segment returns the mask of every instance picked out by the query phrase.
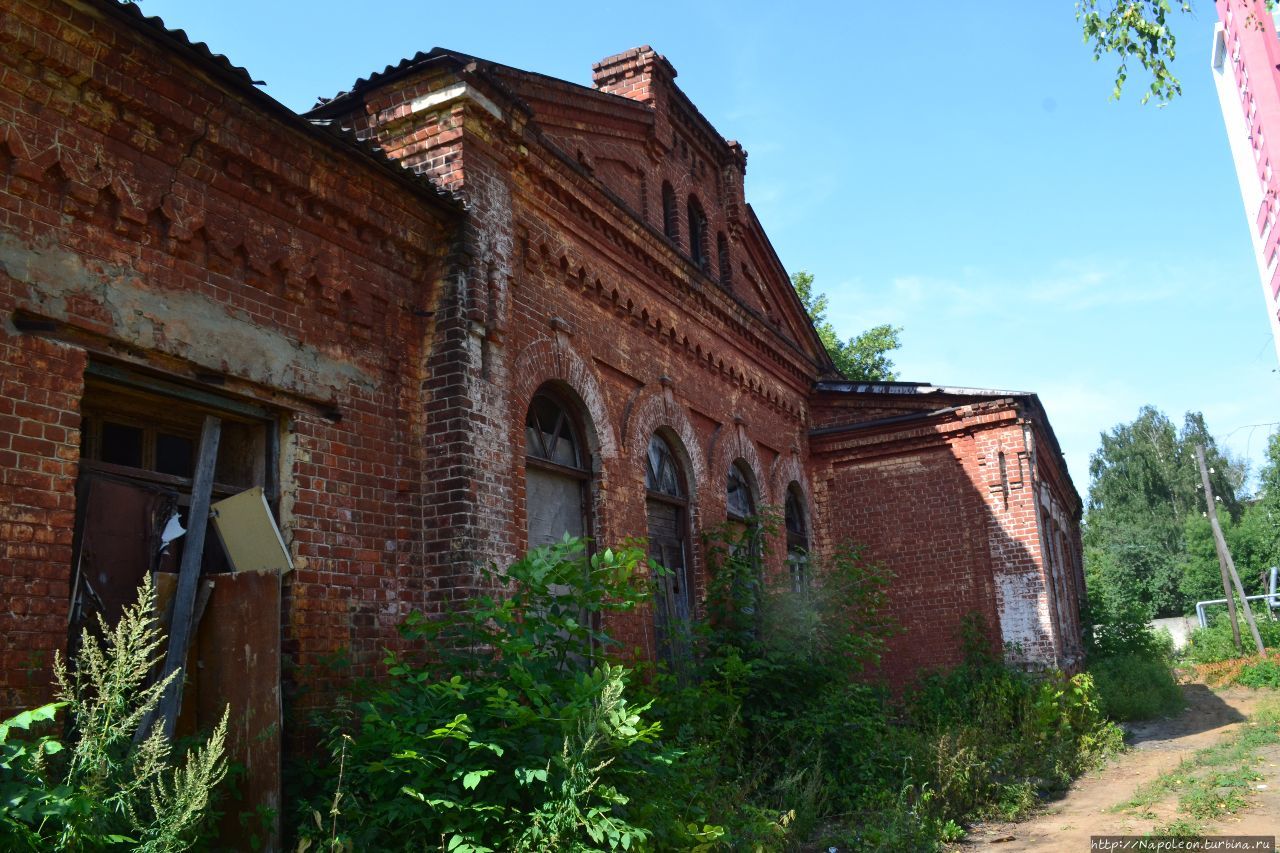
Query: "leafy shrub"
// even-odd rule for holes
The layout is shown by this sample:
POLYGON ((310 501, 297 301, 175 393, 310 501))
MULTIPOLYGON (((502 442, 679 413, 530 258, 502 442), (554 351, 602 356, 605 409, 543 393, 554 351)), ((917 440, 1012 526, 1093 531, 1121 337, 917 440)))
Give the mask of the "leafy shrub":
POLYGON ((1092 615, 1100 620, 1088 631, 1086 648, 1089 672, 1096 683, 1102 709, 1110 719, 1122 721, 1142 720, 1175 713, 1183 707, 1183 700, 1172 669, 1174 649, 1172 636, 1167 629, 1154 630, 1149 626, 1146 613, 1141 607, 1131 604, 1126 606, 1103 607, 1092 615))
POLYGON ((532 551, 502 574, 490 569, 484 576, 496 593, 476 598, 469 607, 431 619, 415 615, 401 630, 439 655, 423 662, 390 655, 386 685, 333 720, 328 745, 333 762, 313 770, 324 783, 304 807, 302 847, 405 850, 436 844, 451 851, 624 849, 642 846, 654 832, 634 821, 638 806, 633 796, 649 768, 669 765, 679 758, 661 750, 658 724, 644 719, 649 705, 629 701, 630 671, 603 659, 613 640, 599 626, 601 613, 630 610, 645 597, 644 553, 634 547, 588 555, 581 541, 567 539, 559 544, 532 551))
POLYGON ((827 815, 850 810, 864 789, 892 770, 896 757, 887 750, 889 717, 886 694, 858 679, 877 662, 892 627, 884 617, 888 573, 862 559, 855 549, 839 549, 828 561, 809 560, 809 583, 793 590, 789 578, 765 577, 756 538, 768 533, 777 520, 766 517, 747 527, 728 525, 709 532, 706 537, 709 568, 708 621, 695 629, 696 653, 689 679, 658 678, 654 707, 678 748, 706 763, 699 781, 710 793, 695 802, 707 803, 705 820, 725 827, 725 841, 732 849, 777 848, 810 835, 827 815))
POLYGON ((1033 675, 1009 669, 986 650, 985 631, 976 619, 968 625, 964 667, 928 676, 899 703, 867 681, 893 630, 885 605, 889 574, 853 549, 839 549, 828 561, 810 561, 811 584, 797 591, 763 577, 749 530, 727 528, 709 542, 711 570, 710 623, 698 629, 698 654, 691 686, 660 684, 655 709, 680 749, 712 766, 701 774, 709 819, 725 828, 724 839, 732 849, 775 849, 802 844, 864 850, 930 850, 963 834, 963 822, 988 814, 1019 815, 1031 807, 1044 787, 1057 787, 1121 746, 1119 730, 1104 721, 1090 676, 1033 675))
POLYGON ((103 643, 86 630, 71 670, 59 658, 55 663, 58 701, 0 722, 0 846, 12 850, 130 849, 155 853, 188 849, 209 812, 211 794, 226 774, 224 747, 229 709, 205 744, 189 752, 182 767, 174 767, 170 745, 158 722, 149 735, 134 744, 135 733, 155 709, 163 692, 180 671, 158 682, 148 683, 164 639, 151 612, 154 592, 148 576, 136 604, 126 608, 114 629, 99 622, 103 643), (67 712, 68 744, 47 735, 15 738, 15 730, 31 732, 37 724, 53 721, 64 708, 67 712))
POLYGON ((1182 694, 1168 665, 1163 660, 1139 655, 1128 654, 1107 658, 1090 664, 1089 671, 1097 684, 1103 710, 1110 719, 1122 721, 1144 720, 1173 714, 1181 710, 1184 705, 1182 694))
POLYGON ((1252 688, 1280 688, 1280 664, 1273 660, 1268 659, 1247 665, 1235 679, 1235 683, 1252 688))
MULTIPOLYGON (((1207 627, 1194 629, 1190 636, 1185 654, 1193 663, 1202 664, 1220 662, 1243 656, 1235 647, 1229 616, 1225 611, 1216 615, 1207 627)), ((1265 648, 1280 648, 1280 622, 1266 617, 1260 613, 1255 613, 1255 620, 1265 648)), ((1240 629, 1245 654, 1254 654, 1256 650, 1244 620, 1244 615, 1240 614, 1240 629)))
POLYGON ((924 676, 906 702, 915 779, 934 793, 933 814, 939 820, 965 821, 984 816, 1018 817, 1037 802, 1037 791, 1063 789, 1071 779, 1121 747, 1120 732, 1104 720, 1096 687, 1088 674, 1069 676, 1056 672, 1034 674, 1012 669, 990 654, 976 639, 985 633, 974 616, 966 627, 966 661, 951 671, 924 676))
POLYGON ((1172 636, 1167 629, 1152 630, 1146 613, 1140 606, 1131 605, 1103 608, 1101 612, 1095 612, 1090 615, 1099 620, 1086 634, 1086 654, 1089 661, 1120 657, 1137 657, 1149 660, 1171 662, 1174 656, 1174 645, 1172 636))
POLYGON ((894 627, 885 614, 889 574, 848 548, 809 563, 810 581, 799 589, 763 574, 761 538, 771 521, 723 528, 709 539, 708 619, 691 629, 690 657, 672 669, 646 663, 643 679, 604 658, 612 643, 596 615, 632 608, 644 599, 643 554, 632 548, 587 558, 581 543, 570 541, 533 553, 489 580, 501 588, 464 611, 410 620, 404 632, 438 653, 429 660, 389 657, 388 679, 370 698, 339 710, 330 722, 329 762, 311 769, 322 782, 302 809, 302 848, 399 850, 438 845, 449 850, 725 849, 759 851, 832 846, 869 851, 932 850, 963 835, 963 823, 988 814, 1017 815, 1119 745, 1117 729, 1104 723, 1091 677, 1014 672, 979 646, 985 632, 974 622, 965 666, 926 677, 905 699, 897 700, 870 680, 894 627))

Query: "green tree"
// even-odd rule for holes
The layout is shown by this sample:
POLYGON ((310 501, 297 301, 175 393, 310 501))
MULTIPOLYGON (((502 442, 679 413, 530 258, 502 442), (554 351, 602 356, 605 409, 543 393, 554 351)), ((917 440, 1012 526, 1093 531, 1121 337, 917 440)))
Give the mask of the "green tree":
POLYGON ((1187 413, 1181 430, 1163 413, 1147 405, 1132 423, 1121 424, 1102 436, 1100 446, 1090 459, 1090 483, 1084 539, 1090 595, 1104 613, 1137 605, 1151 615, 1170 615, 1186 611, 1210 584, 1216 570, 1216 556, 1204 508, 1194 447, 1204 443, 1213 486, 1227 526, 1239 522, 1244 510, 1238 496, 1245 480, 1246 466, 1219 451, 1200 413, 1187 413))
POLYGON ((1227 530, 1227 540, 1243 582, 1251 592, 1262 592, 1260 580, 1272 566, 1280 565, 1280 433, 1270 436, 1266 460, 1260 472, 1260 491, 1244 507, 1240 522, 1227 530))
MULTIPOLYGON (((1171 66, 1176 57, 1176 38, 1167 21, 1172 10, 1170 0, 1077 0, 1076 15, 1082 26, 1085 41, 1091 45, 1096 61, 1106 54, 1116 54, 1119 58, 1112 98, 1119 99, 1128 77, 1130 61, 1134 61, 1149 73, 1151 81, 1142 99, 1144 103, 1154 96, 1163 102, 1181 94, 1181 85, 1171 66)), ((1178 5, 1183 13, 1192 11, 1189 0, 1179 0, 1178 5)))
POLYGON ((813 293, 814 276, 804 270, 792 274, 792 283, 821 340, 840 373, 848 379, 858 381, 892 381, 898 378, 890 353, 900 348, 899 334, 903 329, 887 324, 881 324, 845 340, 825 316, 829 303, 826 293, 813 293))
MULTIPOLYGON (((1128 78, 1130 62, 1134 62, 1149 74, 1150 81, 1142 99, 1144 104, 1153 96, 1164 103, 1181 94, 1181 83, 1171 68, 1176 58, 1176 38, 1170 26, 1170 17, 1175 8, 1182 13, 1193 12, 1191 0, 1076 0, 1076 18, 1081 22, 1084 39, 1092 48, 1095 60, 1109 54, 1115 54, 1119 58, 1112 98, 1119 98, 1128 78)), ((1254 17, 1251 0, 1231 0, 1239 3, 1246 17, 1246 25, 1261 26, 1254 17)), ((1264 0, 1263 5, 1268 12, 1275 10, 1275 0, 1264 0)))

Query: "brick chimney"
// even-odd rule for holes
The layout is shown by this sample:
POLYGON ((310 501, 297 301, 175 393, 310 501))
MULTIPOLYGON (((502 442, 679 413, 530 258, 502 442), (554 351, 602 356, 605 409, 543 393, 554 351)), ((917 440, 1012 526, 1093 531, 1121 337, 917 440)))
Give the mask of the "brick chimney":
POLYGON ((649 46, 645 45, 608 57, 593 65, 593 84, 599 90, 639 101, 654 107, 657 97, 655 84, 660 78, 663 83, 670 84, 678 74, 664 56, 657 53, 649 46))

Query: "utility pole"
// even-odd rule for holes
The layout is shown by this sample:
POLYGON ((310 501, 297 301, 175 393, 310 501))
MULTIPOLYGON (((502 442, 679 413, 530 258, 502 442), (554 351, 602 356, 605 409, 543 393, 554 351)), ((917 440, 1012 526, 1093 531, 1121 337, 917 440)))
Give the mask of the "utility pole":
POLYGON ((1233 633, 1237 651, 1243 654, 1243 649, 1239 629, 1233 592, 1228 582, 1228 574, 1243 605, 1246 619, 1259 654, 1265 654, 1265 650, 1239 577, 1237 573, 1229 550, 1225 542, 1216 513, 1216 503, 1209 477, 1203 445, 1197 444, 1196 453, 1208 510, 1207 516, 1210 522, 1220 566, 1225 593, 1232 623, 1233 633))

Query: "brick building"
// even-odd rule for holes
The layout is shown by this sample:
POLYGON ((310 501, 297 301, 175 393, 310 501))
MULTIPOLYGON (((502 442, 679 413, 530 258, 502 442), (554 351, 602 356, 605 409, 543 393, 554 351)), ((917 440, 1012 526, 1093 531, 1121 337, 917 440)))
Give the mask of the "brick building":
MULTIPOLYGON (((236 662, 226 682, 268 682, 278 704, 278 658, 291 662, 300 685, 328 690, 327 656, 345 651, 356 674, 372 672, 406 612, 450 607, 474 587, 477 564, 498 563, 566 530, 606 542, 642 535, 673 571, 651 613, 620 626, 628 641, 657 655, 664 628, 697 612, 707 579, 697 531, 767 505, 785 508, 788 532, 767 548, 772 572, 850 540, 895 571, 894 608, 908 631, 894 639, 885 673, 900 683, 921 667, 956 662, 961 617, 978 611, 1014 661, 1072 667, 1080 657, 1080 502, 1035 395, 900 383, 867 385, 839 381, 742 189, 747 153, 718 133, 679 89, 670 63, 644 47, 599 62, 590 88, 439 49, 407 59, 300 116, 261 93, 247 73, 136 10, 107 0, 0 0, 0 589, 0 712, 35 700, 47 690, 50 656, 89 611, 114 612, 147 569, 172 569, 183 540, 159 553, 169 518, 188 527, 208 420, 222 424, 212 476, 215 500, 258 487, 280 528, 292 567, 240 599, 216 537, 203 550, 206 624, 252 600, 264 658, 236 662)), ((231 630, 196 655, 228 647, 231 630)))

